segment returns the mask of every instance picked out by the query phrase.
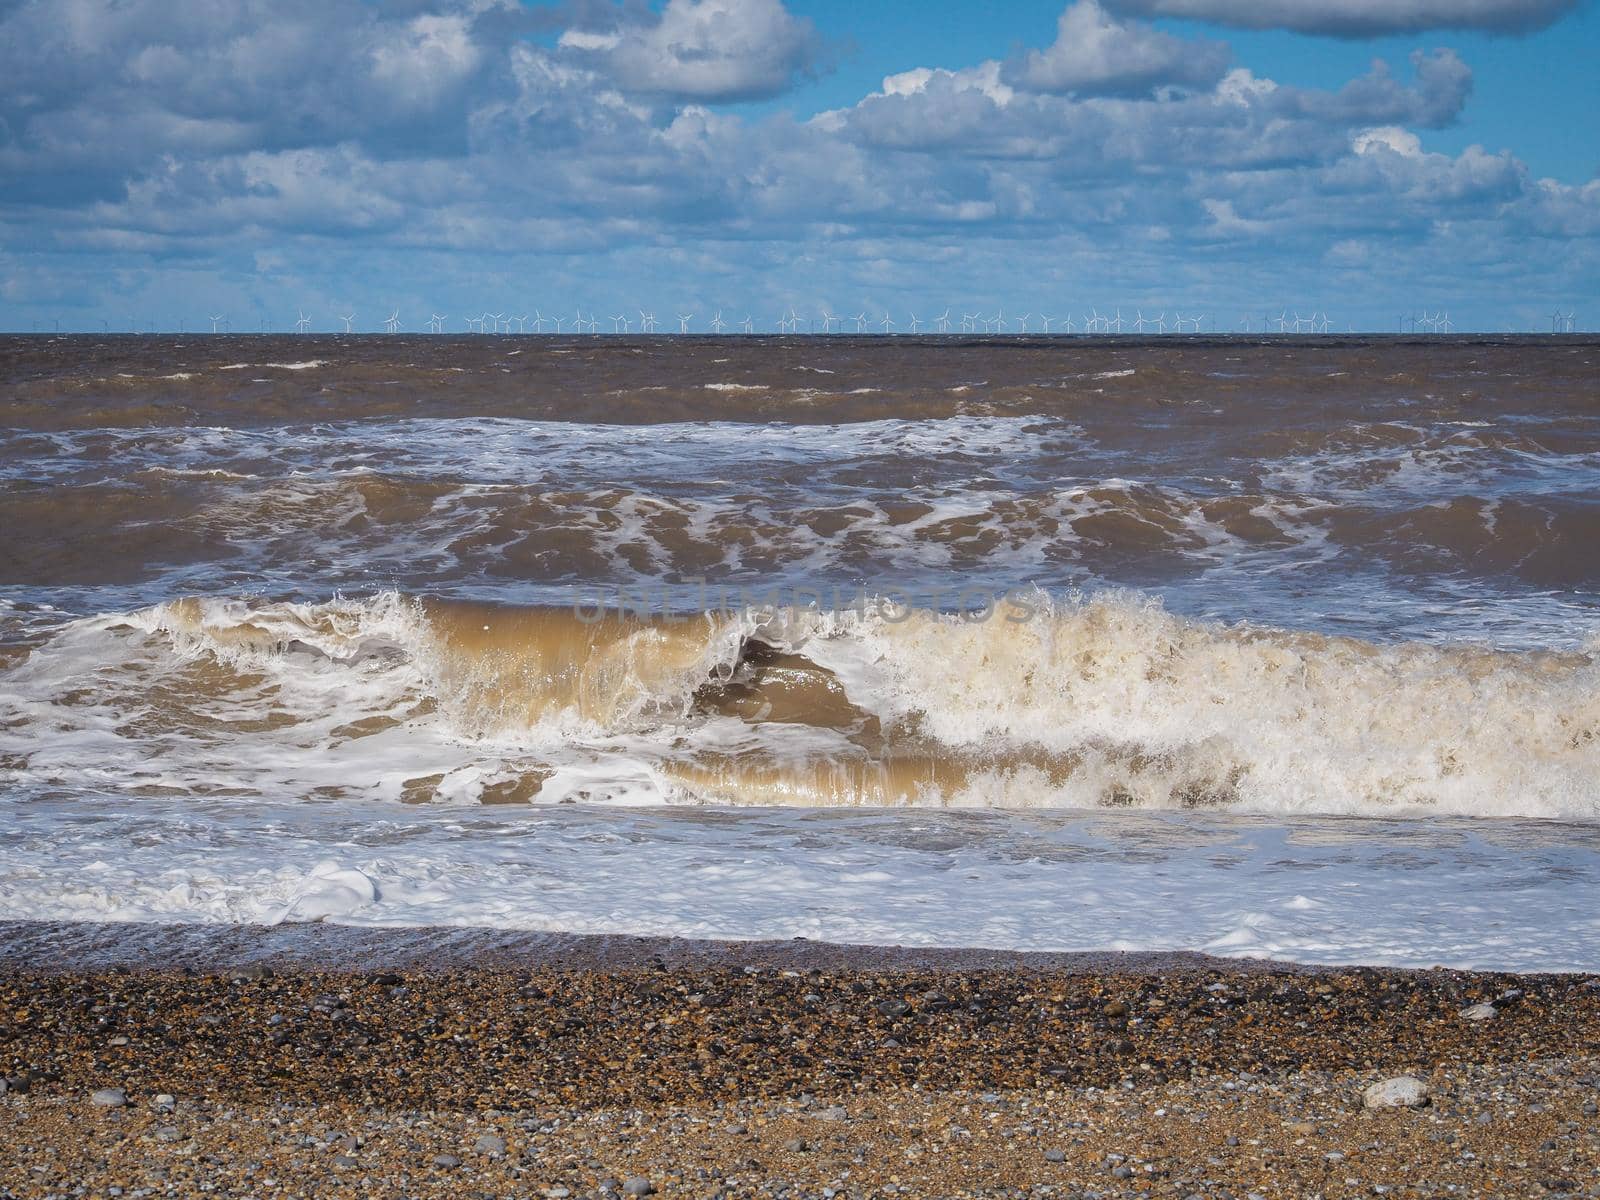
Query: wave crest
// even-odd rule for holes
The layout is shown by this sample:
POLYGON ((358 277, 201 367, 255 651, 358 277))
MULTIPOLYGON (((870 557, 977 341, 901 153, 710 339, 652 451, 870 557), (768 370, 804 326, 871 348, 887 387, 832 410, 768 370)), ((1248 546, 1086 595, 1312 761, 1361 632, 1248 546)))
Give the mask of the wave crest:
POLYGON ((122 746, 127 755, 183 755, 225 714, 245 759, 253 739, 270 744, 295 777, 363 791, 373 762, 359 746, 404 745, 411 759, 377 771, 386 794, 411 799, 562 799, 830 805, 931 804, 986 807, 1217 806, 1260 813, 1446 813, 1600 819, 1600 671, 1592 654, 1517 653, 1411 643, 1384 646, 1349 638, 1187 620, 1136 594, 1018 597, 984 621, 881 604, 843 614, 790 609, 696 614, 673 621, 422 599, 390 593, 311 605, 182 599, 126 616, 79 623, 6 671, 7 685, 30 715, 5 735, 29 761, 28 741, 64 736, 84 708, 141 713, 117 727, 125 742, 161 735, 159 747, 122 746))

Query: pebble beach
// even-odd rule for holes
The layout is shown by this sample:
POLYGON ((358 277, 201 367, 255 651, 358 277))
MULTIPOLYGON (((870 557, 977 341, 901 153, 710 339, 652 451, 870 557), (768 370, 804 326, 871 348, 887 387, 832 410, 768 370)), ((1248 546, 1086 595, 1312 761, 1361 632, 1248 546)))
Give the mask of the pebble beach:
POLYGON ((1023 955, 577 937, 430 942, 411 934, 344 931, 168 931, 156 960, 147 935, 105 927, 60 938, 61 953, 33 953, 51 930, 22 923, 0 927, 0 1194, 12 1196, 793 1196, 1279 1197, 1600 1195, 1600 979, 1589 976, 1322 968, 1177 955, 1023 955))

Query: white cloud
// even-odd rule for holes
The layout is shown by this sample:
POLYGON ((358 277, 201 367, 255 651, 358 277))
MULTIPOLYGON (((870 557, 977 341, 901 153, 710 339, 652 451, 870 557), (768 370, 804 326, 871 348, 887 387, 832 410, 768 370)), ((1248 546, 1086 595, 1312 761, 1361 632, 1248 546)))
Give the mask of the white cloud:
POLYGON ((1432 152, 1425 130, 1454 121, 1471 92, 1472 73, 1456 54, 1439 50, 1322 90, 1271 79, 1260 62, 1228 70, 1216 44, 1113 21, 1092 2, 1068 7, 1053 45, 1009 61, 901 71, 856 103, 803 121, 783 112, 757 117, 711 105, 792 81, 814 42, 775 1, 727 7, 679 0, 653 15, 641 6, 603 5, 607 21, 544 26, 557 40, 525 37, 528 9, 473 0, 282 0, 187 8, 145 0, 72 0, 7 6, 0 3, 0 129, 0 242, 29 280, 62 274, 95 285, 74 263, 91 248, 112 268, 160 273, 179 260, 249 279, 264 243, 282 256, 283 274, 330 281, 335 269, 402 279, 422 261, 448 273, 467 255, 485 272, 511 259, 580 293, 593 280, 653 263, 671 287, 692 274, 730 278, 734 292, 803 271, 864 276, 905 288, 930 275, 1077 279, 1098 268, 1118 278, 1170 280, 1227 256, 1231 267, 1287 272, 1351 260, 1354 245, 1382 265, 1459 263, 1468 240, 1518 272, 1600 272, 1600 185, 1535 181, 1512 154, 1432 152))
POLYGON ((624 90, 705 102, 742 100, 775 95, 788 89, 797 77, 815 68, 821 44, 810 22, 791 15, 780 0, 669 0, 658 21, 603 30, 570 30, 562 36, 561 46, 592 53, 624 90))
POLYGON ((1116 11, 1139 15, 1188 18, 1248 29, 1274 28, 1341 37, 1364 37, 1447 29, 1521 33, 1545 27, 1577 7, 1578 0, 1106 0, 1116 11))
POLYGON ((1349 82, 1335 92, 1284 89, 1281 98, 1284 103, 1292 103, 1309 116, 1347 124, 1413 124, 1434 129, 1448 125, 1458 117, 1471 92, 1473 81, 1471 69, 1452 51, 1447 49, 1429 53, 1415 52, 1409 57, 1415 74, 1415 85, 1408 87, 1394 77, 1387 63, 1376 60, 1367 74, 1349 82))
POLYGON ((1411 131, 1395 126, 1383 126, 1360 131, 1352 139, 1352 148, 1358 155, 1381 151, 1387 151, 1411 158, 1420 158, 1422 151, 1421 139, 1411 131))
POLYGON ((1205 198, 1201 202, 1209 220, 1205 232, 1220 238, 1260 236, 1272 228, 1271 222, 1241 217, 1236 211, 1233 200, 1225 198, 1205 198))
POLYGON ((398 29, 389 30, 371 52, 373 78, 387 86, 395 99, 409 109, 427 109, 470 76, 482 60, 482 51, 473 39, 470 23, 460 14, 423 14, 398 29))
POLYGON ((1029 52, 1009 72, 1013 84, 1042 92, 1116 96, 1144 95, 1162 86, 1208 87, 1216 83, 1228 67, 1229 49, 1220 43, 1182 40, 1142 24, 1127 24, 1110 17, 1096 0, 1077 0, 1059 15, 1056 41, 1049 48, 1029 52))

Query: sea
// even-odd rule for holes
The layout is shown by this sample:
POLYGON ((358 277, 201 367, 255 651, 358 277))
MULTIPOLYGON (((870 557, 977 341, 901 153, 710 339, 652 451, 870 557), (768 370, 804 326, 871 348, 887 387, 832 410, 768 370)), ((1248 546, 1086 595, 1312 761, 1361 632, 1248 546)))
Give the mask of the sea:
POLYGON ((1600 337, 345 336, 0 337, 0 920, 441 927, 1035 950, 1179 950, 1304 962, 1600 971, 1600 337))

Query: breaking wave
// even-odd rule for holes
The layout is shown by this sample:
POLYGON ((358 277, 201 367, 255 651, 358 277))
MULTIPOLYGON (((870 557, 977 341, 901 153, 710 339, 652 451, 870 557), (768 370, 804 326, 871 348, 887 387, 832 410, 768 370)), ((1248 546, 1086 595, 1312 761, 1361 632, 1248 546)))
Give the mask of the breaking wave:
POLYGON ((45 637, 0 672, 0 776, 29 784, 164 794, 354 796, 423 802, 606 802, 1007 807, 1217 807, 1241 812, 1412 815, 1435 813, 1600 819, 1600 671, 1593 652, 1518 652, 1363 640, 1185 619, 1138 595, 1020 596, 982 621, 879 603, 841 614, 779 608, 659 619, 441 601, 390 592, 311 605, 193 598, 75 622, 45 637))

